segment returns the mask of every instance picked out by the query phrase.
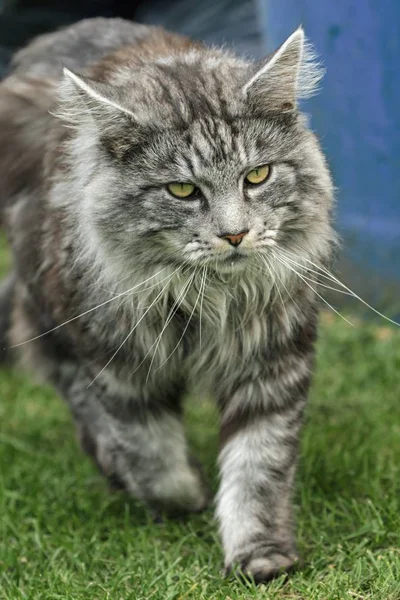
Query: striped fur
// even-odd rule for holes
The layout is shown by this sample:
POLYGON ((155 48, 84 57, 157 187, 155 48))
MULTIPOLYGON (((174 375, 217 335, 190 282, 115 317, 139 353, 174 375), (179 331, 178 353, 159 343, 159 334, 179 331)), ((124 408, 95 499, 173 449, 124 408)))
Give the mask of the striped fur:
POLYGON ((332 184, 317 140, 296 108, 296 98, 312 93, 317 70, 305 72, 304 36, 300 30, 260 67, 223 50, 211 49, 158 29, 116 20, 94 19, 39 38, 15 57, 13 74, 0 85, 0 144, 10 149, 0 160, 2 221, 8 231, 14 254, 14 273, 0 291, 2 345, 13 344, 21 358, 53 384, 70 405, 83 446, 112 484, 124 488, 148 504, 153 511, 198 511, 208 504, 209 494, 200 469, 190 454, 181 422, 181 400, 186 391, 207 391, 216 398, 221 419, 220 489, 216 500, 227 571, 237 565, 259 580, 267 580, 297 562, 290 505, 298 439, 312 369, 317 317, 315 292, 294 274, 278 253, 291 253, 306 268, 308 259, 326 266, 336 239, 331 226, 332 184), (171 197, 166 185, 178 181, 192 181, 200 191, 187 201, 171 197), (266 183, 251 187, 243 180, 251 168, 270 163, 271 175, 266 183), (238 248, 231 247, 224 235, 248 232, 238 248))

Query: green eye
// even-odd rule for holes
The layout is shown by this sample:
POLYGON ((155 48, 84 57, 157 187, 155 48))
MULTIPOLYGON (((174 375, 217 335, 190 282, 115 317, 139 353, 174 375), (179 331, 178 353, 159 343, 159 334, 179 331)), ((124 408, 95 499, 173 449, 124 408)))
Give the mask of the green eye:
POLYGON ((259 184, 267 180, 270 174, 271 169, 269 165, 263 165, 252 170, 246 175, 245 180, 248 183, 255 185, 259 184))
POLYGON ((177 182, 175 183, 171 183, 166 186, 168 190, 174 197, 179 198, 188 198, 194 195, 197 189, 194 185, 190 183, 177 182))

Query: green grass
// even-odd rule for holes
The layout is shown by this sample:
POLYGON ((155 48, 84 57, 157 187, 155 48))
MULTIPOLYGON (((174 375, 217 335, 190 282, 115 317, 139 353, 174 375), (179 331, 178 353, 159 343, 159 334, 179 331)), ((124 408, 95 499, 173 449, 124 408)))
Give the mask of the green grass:
MULTIPOLYGON (((18 370, 0 372, 0 598, 9 600, 86 599, 134 600, 147 599, 173 600, 194 599, 214 600, 259 598, 295 600, 400 600, 400 415, 400 333, 394 329, 358 324, 354 329, 339 319, 324 317, 322 324, 318 349, 318 365, 302 441, 302 447, 296 491, 297 535, 304 566, 287 581, 282 578, 265 587, 221 579, 222 555, 212 511, 182 520, 154 524, 140 505, 120 494, 111 494, 95 469, 79 450, 68 410, 49 388, 35 384, 18 370)), ((188 406, 188 424, 191 443, 205 464, 207 473, 216 486, 217 429, 212 405, 203 403, 188 406)))

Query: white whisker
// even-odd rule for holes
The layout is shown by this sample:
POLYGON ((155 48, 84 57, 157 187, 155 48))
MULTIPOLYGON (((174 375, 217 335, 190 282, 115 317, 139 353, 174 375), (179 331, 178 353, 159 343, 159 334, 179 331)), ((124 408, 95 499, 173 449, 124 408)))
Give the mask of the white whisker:
POLYGON ((328 274, 321 272, 320 268, 317 264, 312 263, 315 268, 314 269, 304 265, 296 261, 288 255, 290 253, 284 251, 281 249, 277 251, 280 252, 287 261, 292 263, 296 266, 309 273, 313 273, 335 284, 334 277, 328 270, 327 272, 328 274))
POLYGON ((177 349, 185 334, 187 330, 194 313, 199 300, 201 291, 201 286, 200 288, 196 300, 185 327, 182 334, 173 350, 163 362, 156 370, 157 371, 166 363, 176 350, 177 349))
POLYGON ((151 351, 154 346, 155 347, 148 371, 146 378, 146 383, 148 382, 151 371, 160 342, 165 331, 169 324, 172 320, 185 298, 188 290, 195 276, 195 271, 191 277, 184 285, 182 289, 179 293, 172 307, 168 314, 164 325, 160 333, 155 341, 151 346, 143 359, 134 372, 141 366, 151 351))
POLYGON ((304 260, 309 263, 316 268, 322 271, 322 277, 324 274, 347 291, 351 295, 362 303, 376 314, 394 325, 400 327, 400 323, 399 323, 388 317, 376 309, 368 303, 362 298, 342 282, 327 269, 323 266, 319 266, 309 259, 303 257, 303 261, 304 260))
MULTIPOLYGON (((118 292, 113 291, 98 285, 97 281, 88 285, 88 289, 91 288, 89 289, 95 288, 96 290, 100 290, 108 293, 114 295, 118 293, 118 292)), ((130 277, 135 273, 135 271, 131 271, 125 275, 115 282, 114 286, 118 286, 124 281, 130 277)))
MULTIPOLYGON (((288 295, 288 296, 299 311, 301 313, 303 312, 301 308, 300 308, 298 304, 294 299, 291 293, 286 285, 284 281, 280 276, 276 270, 275 273, 277 277, 278 277, 279 281, 285 290, 288 295)), ((276 258, 275 253, 274 254, 274 258, 276 258)))
MULTIPOLYGON (((304 278, 311 283, 318 285, 336 292, 354 297, 354 294, 325 284, 317 280, 312 279, 303 273, 304 278)), ((282 257, 288 262, 302 269, 307 273, 312 272, 319 276, 323 275, 314 269, 311 269, 302 265, 291 259, 285 255, 282 257)), ((331 281, 336 282, 332 278, 324 277, 331 281)))
POLYGON ((199 337, 200 353, 202 349, 202 321, 201 323, 202 317, 203 304, 205 288, 207 273, 207 266, 204 266, 203 269, 201 287, 202 291, 200 303, 199 325, 199 337))
POLYGON ((258 253, 261 259, 266 265, 268 270, 272 275, 274 283, 274 287, 275 287, 278 293, 282 306, 284 310, 289 328, 291 324, 283 298, 281 292, 279 288, 279 285, 276 284, 277 273, 275 269, 273 267, 272 263, 269 262, 267 258, 258 253))
POLYGON ((165 267, 144 281, 140 283, 125 291, 118 294, 112 298, 105 301, 98 305, 87 310, 80 314, 75 316, 60 324, 43 333, 29 339, 23 342, 10 346, 10 348, 15 348, 31 342, 36 340, 49 334, 74 321, 100 308, 121 297, 125 296, 129 294, 134 290, 140 287, 158 275, 168 267, 165 267))
POLYGON ((110 364, 115 357, 124 345, 134 332, 146 315, 156 303, 163 294, 164 294, 165 290, 168 286, 169 282, 178 270, 177 268, 169 277, 169 281, 165 285, 145 312, 143 314, 118 347, 117 349, 105 365, 87 387, 88 389, 92 385, 110 364))
POLYGON ((281 257, 276 254, 277 260, 283 264, 299 277, 321 300, 333 311, 351 326, 355 325, 346 318, 338 311, 320 294, 306 281, 302 275, 301 275, 281 257))
POLYGON ((324 284, 319 281, 310 278, 303 274, 303 277, 308 281, 317 285, 336 292, 339 293, 350 296, 351 297, 355 297, 353 293, 348 292, 344 290, 338 289, 334 287, 324 284))

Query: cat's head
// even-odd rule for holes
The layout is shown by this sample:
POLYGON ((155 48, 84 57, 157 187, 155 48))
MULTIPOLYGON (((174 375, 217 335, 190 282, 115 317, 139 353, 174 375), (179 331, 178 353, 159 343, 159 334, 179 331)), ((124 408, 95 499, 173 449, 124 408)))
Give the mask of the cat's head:
POLYGON ((128 271, 134 264, 208 266, 214 274, 238 273, 266 260, 271 265, 291 255, 322 259, 328 254, 333 235, 330 225, 332 194, 331 180, 319 145, 298 108, 298 100, 313 93, 321 75, 320 69, 308 52, 302 29, 298 29, 275 53, 260 64, 249 63, 223 51, 196 48, 142 62, 119 64, 100 82, 65 71, 60 112, 76 130, 71 145, 75 171, 73 181, 78 190, 78 207, 90 243, 100 248, 104 260, 116 261, 128 271))

